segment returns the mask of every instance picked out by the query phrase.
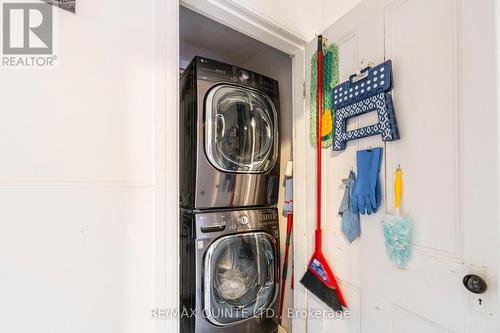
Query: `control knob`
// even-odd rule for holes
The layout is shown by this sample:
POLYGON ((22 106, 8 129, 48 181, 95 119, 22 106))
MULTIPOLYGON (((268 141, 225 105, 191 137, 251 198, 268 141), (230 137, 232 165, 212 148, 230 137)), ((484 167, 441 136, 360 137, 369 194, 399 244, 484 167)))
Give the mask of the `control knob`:
POLYGON ((238 221, 240 225, 247 225, 249 222, 249 217, 247 215, 243 214, 241 216, 240 214, 238 221))
POLYGON ((241 71, 239 76, 241 81, 247 81, 250 77, 249 73, 245 71, 241 71))

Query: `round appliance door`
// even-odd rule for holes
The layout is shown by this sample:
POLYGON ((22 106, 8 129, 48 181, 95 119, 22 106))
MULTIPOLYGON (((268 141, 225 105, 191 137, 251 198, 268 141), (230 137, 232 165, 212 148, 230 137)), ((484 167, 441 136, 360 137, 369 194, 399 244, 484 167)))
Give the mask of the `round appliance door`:
POLYGON ((254 90, 238 86, 222 84, 215 87, 208 93, 205 103, 206 119, 205 146, 207 156, 212 165, 221 171, 239 173, 264 173, 272 169, 277 160, 278 128, 278 121, 276 109, 269 97, 254 90))
POLYGON ((259 233, 238 234, 222 237, 208 247, 204 262, 204 314, 211 323, 221 326, 230 325, 253 317, 262 312, 274 303, 276 293, 278 288, 277 271, 276 266, 278 260, 276 242, 273 237, 266 233, 258 232, 259 233))

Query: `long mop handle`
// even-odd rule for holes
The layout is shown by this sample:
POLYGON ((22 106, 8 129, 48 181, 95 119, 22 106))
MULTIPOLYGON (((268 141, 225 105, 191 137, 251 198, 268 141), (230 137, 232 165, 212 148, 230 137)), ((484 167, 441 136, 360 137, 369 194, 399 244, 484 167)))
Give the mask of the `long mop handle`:
POLYGON ((321 184, 322 174, 322 107, 322 70, 323 52, 322 54, 323 40, 322 35, 318 35, 317 58, 317 127, 317 217, 317 225, 315 235, 315 250, 319 253, 322 248, 321 216, 321 206, 322 188, 321 184))

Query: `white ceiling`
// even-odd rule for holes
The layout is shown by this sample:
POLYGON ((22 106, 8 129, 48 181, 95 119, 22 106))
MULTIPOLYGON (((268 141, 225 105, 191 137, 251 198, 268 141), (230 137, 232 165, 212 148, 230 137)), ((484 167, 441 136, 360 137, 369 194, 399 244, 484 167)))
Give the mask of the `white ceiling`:
MULTIPOLYGON (((231 2, 250 11, 298 36, 305 41, 311 41, 315 36, 315 34, 319 34, 363 0, 231 0, 231 2)), ((216 2, 224 2, 229 0, 212 0, 216 2)))

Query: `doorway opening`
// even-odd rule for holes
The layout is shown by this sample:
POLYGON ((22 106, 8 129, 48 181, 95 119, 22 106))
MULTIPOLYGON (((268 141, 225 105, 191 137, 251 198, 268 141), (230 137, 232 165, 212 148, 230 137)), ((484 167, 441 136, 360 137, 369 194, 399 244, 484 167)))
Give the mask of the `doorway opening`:
MULTIPOLYGON (((208 91, 202 99, 206 109, 212 106, 220 111, 206 112, 204 117, 193 120, 199 123, 189 125, 204 129, 205 137, 204 152, 208 167, 212 166, 218 169, 217 173, 245 173, 245 168, 249 168, 248 173, 256 173, 251 177, 259 177, 259 167, 266 171, 268 159, 271 168, 273 151, 270 147, 275 146, 278 166, 275 180, 266 180, 267 185, 274 181, 277 188, 277 197, 269 202, 276 202, 279 225, 279 233, 275 239, 282 239, 277 246, 279 252, 284 253, 287 219, 283 212, 285 189, 285 169, 287 162, 292 160, 294 84, 292 72, 292 59, 290 55, 189 9, 180 6, 179 11, 179 71, 181 75, 186 71, 192 71, 192 61, 214 61, 215 66, 227 65, 231 68, 238 68, 234 78, 229 78, 229 86, 219 86, 208 91), (271 90, 262 90, 262 82, 276 82, 276 97, 271 90), (249 116, 251 108, 256 110, 259 117, 249 116), (262 130, 251 130, 252 125, 262 130), (244 83, 246 75, 251 77, 244 83), (248 84, 255 77, 255 83, 248 84), (215 103, 207 103, 207 98, 215 103), (247 118, 252 119, 245 123, 247 118), (263 152, 261 157, 259 151, 263 152)), ((290 287, 291 273, 289 272, 285 292, 284 308, 293 307, 293 295, 290 287)), ((227 198, 218 196, 217 203, 221 202, 232 207, 244 208, 244 201, 238 202, 232 195, 227 198)), ((284 317, 282 326, 291 332, 291 321, 284 317)), ((181 294, 187 282, 181 279, 181 294)), ((183 118, 183 108, 181 105, 180 113, 181 123, 183 118)), ((180 168, 185 169, 182 158, 180 168)), ((181 199, 184 191, 181 184, 181 199)), ((185 124, 181 124, 180 133, 185 124)), ((293 250, 289 262, 292 262, 293 250)), ((263 191, 258 186, 256 191, 263 191)), ((231 271, 228 275, 237 274, 231 271)), ((181 90, 181 104, 183 96, 181 90)))

